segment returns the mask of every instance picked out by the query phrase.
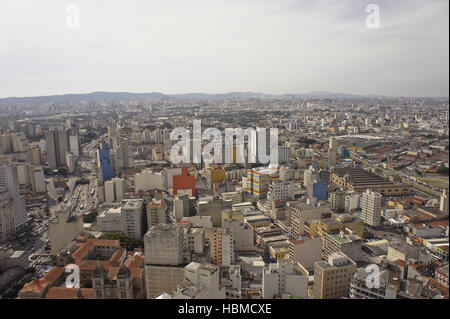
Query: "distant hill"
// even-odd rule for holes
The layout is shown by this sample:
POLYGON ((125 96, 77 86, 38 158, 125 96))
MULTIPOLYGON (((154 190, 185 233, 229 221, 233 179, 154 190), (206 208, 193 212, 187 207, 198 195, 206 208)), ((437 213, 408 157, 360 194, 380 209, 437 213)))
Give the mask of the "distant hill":
POLYGON ((288 94, 276 95, 251 92, 232 92, 219 94, 197 93, 175 94, 165 94, 156 92, 148 93, 112 92, 94 92, 86 94, 71 94, 29 97, 16 97, 0 98, 0 105, 24 105, 28 104, 35 105, 50 103, 76 103, 84 101, 88 102, 111 101, 134 100, 138 101, 153 100, 158 100, 172 98, 183 99, 212 100, 225 99, 274 98, 354 98, 377 97, 385 97, 380 95, 357 95, 342 93, 334 93, 326 91, 318 91, 309 93, 297 94, 288 94))

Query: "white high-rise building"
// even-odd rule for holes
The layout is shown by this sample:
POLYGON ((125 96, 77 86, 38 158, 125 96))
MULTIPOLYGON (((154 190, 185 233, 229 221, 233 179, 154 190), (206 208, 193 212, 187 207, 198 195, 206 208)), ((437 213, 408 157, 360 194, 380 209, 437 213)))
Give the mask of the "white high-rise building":
POLYGON ((348 193, 350 194, 345 194, 345 211, 349 213, 354 212, 354 211, 359 209, 361 204, 361 198, 360 194, 356 193, 348 193))
POLYGON ((115 200, 114 183, 111 179, 111 181, 107 181, 104 183, 105 193, 104 191, 105 202, 110 203, 114 202, 115 200))
POLYGON ((278 201, 282 200, 283 201, 291 199, 293 199, 294 195, 294 182, 292 181, 273 181, 269 187, 267 198, 271 201, 278 201))
POLYGON ((293 297, 297 297, 307 299, 308 281, 309 272, 299 263, 294 263, 290 260, 286 259, 279 259, 277 263, 269 264, 269 267, 263 271, 262 286, 263 299, 271 299, 279 297, 284 294, 287 294, 293 297))
POLYGON ((136 238, 141 239, 145 233, 144 226, 144 218, 143 199, 133 199, 131 200, 127 200, 121 210, 122 224, 122 232, 127 235, 136 238))
POLYGON ((380 222, 381 216, 381 207, 382 195, 376 192, 367 189, 362 195, 361 203, 362 213, 363 222, 371 226, 379 226, 381 221, 380 222))
POLYGON ((18 180, 17 167, 9 163, 6 157, 2 157, 0 160, 0 187, 3 186, 8 190, 9 195, 13 202, 14 216, 14 223, 15 231, 17 232, 21 230, 26 226, 27 218, 25 200, 20 193, 18 180))
POLYGON ((8 191, 6 187, 0 185, 0 241, 5 241, 13 237, 15 233, 14 214, 13 205, 8 191))

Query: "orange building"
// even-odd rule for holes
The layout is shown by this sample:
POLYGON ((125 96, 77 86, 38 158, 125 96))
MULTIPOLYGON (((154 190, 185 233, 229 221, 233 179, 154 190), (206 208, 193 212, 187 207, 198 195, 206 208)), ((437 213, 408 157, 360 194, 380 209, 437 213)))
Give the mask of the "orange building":
POLYGON ((188 168, 183 166, 182 171, 182 175, 180 176, 173 176, 173 194, 177 196, 178 190, 185 189, 191 189, 192 191, 192 196, 196 197, 195 177, 188 174, 188 168))

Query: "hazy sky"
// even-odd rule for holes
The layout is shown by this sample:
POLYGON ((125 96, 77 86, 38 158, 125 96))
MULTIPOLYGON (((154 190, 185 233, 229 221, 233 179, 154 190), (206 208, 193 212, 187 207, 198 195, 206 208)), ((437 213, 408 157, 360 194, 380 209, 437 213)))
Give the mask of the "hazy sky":
POLYGON ((397 96, 449 96, 449 0, 231 0, 39 0, 0 0, 0 97, 43 95, 100 91, 115 91, 181 93, 194 92, 221 93, 235 91, 248 91, 277 94, 306 92, 324 90, 335 92, 361 94, 381 94, 397 96), (366 6, 372 2, 380 7, 380 29, 366 28, 366 6), (71 29, 66 26, 67 17, 66 6, 70 4, 77 4, 80 10, 80 29, 71 29))

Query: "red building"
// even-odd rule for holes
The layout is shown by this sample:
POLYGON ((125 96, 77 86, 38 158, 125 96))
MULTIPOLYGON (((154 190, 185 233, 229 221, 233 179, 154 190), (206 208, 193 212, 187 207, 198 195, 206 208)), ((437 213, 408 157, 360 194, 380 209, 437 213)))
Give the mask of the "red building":
POLYGON ((188 174, 188 168, 183 166, 182 171, 182 175, 180 176, 173 176, 173 194, 176 195, 179 189, 191 189, 192 191, 192 196, 196 196, 195 177, 188 174))

